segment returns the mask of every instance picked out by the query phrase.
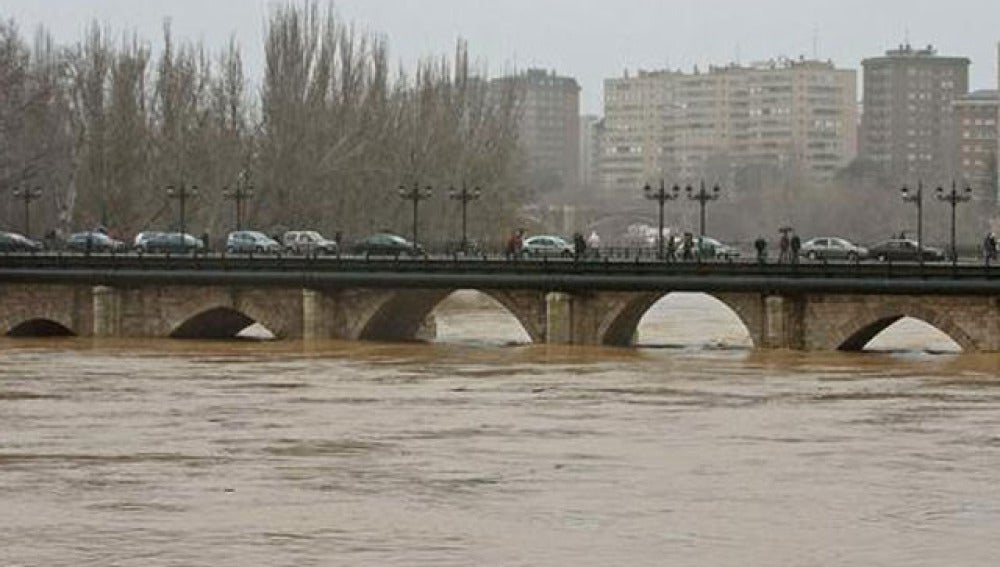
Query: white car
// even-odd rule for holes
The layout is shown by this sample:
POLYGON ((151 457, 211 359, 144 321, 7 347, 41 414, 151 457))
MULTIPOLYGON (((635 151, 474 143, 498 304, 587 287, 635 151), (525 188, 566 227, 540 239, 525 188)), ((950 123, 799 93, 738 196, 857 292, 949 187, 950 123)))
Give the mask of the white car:
POLYGON ((325 238, 322 234, 317 231, 288 231, 283 236, 283 241, 286 251, 296 254, 304 254, 309 255, 314 254, 329 255, 333 255, 337 254, 339 249, 338 245, 335 241, 325 238))
POLYGON ((574 247, 562 237, 546 235, 539 235, 530 237, 524 240, 521 251, 526 256, 536 257, 551 256, 559 256, 568 257, 574 255, 574 247))

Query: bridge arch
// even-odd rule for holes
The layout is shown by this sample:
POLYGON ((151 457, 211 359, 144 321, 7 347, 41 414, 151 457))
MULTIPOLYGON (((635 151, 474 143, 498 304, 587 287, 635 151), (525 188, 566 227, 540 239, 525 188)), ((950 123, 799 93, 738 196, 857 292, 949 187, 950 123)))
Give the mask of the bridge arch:
POLYGON ((951 316, 948 311, 931 307, 918 299, 907 298, 873 306, 866 314, 855 316, 837 326, 831 334, 826 348, 830 350, 853 351, 861 351, 879 334, 900 320, 908 317, 922 321, 942 332, 960 346, 963 351, 974 352, 980 350, 977 342, 956 319, 951 316))
MULTIPOLYGON (((673 292, 649 292, 645 293, 615 294, 619 296, 616 301, 612 301, 599 325, 597 338, 599 343, 608 346, 631 346, 642 319, 656 303, 673 292)), ((761 330, 763 306, 759 294, 706 293, 707 296, 714 298, 734 313, 748 333, 754 347, 762 344, 761 330)))
POLYGON ((42 284, 32 285, 0 284, 0 335, 16 337, 63 336, 87 336, 91 335, 93 310, 90 287, 42 284))
POLYGON ((175 288, 158 290, 159 302, 168 306, 159 318, 162 326, 154 335, 176 338, 235 338, 238 333, 253 324, 258 323, 273 333, 276 338, 295 337, 301 335, 302 290, 235 290, 224 288, 207 288, 196 290, 175 288))
MULTIPOLYGON (((416 339, 428 318, 442 301, 459 290, 449 289, 445 290, 402 290, 383 292, 356 313, 360 326, 355 337, 364 340, 407 341, 416 339)), ((497 302, 516 319, 533 342, 545 342, 545 298, 543 292, 525 292, 475 289, 497 302)))
POLYGON ((215 307, 202 312, 186 320, 170 333, 170 338, 189 339, 227 339, 236 338, 240 332, 253 325, 256 321, 239 311, 226 307, 215 307))
POLYGON ((6 333, 8 337, 64 337, 75 336, 75 333, 66 325, 50 319, 39 318, 22 321, 10 328, 6 333))

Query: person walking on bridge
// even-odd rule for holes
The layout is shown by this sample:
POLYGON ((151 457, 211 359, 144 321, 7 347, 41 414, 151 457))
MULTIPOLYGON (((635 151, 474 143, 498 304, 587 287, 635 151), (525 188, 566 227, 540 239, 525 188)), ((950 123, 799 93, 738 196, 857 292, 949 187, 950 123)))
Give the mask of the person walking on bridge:
POLYGON ((757 255, 757 259, 758 263, 762 264, 766 263, 767 253, 767 241, 761 236, 756 239, 754 243, 757 255))
POLYGON ((779 254, 778 263, 785 263, 789 261, 790 246, 790 242, 787 231, 782 231, 782 235, 779 241, 779 254))
POLYGON ((989 267, 992 261, 996 259, 997 253, 997 244, 995 236, 992 232, 989 232, 984 239, 983 244, 983 254, 985 265, 989 267))
POLYGON ((792 264, 798 264, 799 259, 799 255, 801 248, 801 240, 797 233, 793 233, 790 242, 790 260, 792 264))

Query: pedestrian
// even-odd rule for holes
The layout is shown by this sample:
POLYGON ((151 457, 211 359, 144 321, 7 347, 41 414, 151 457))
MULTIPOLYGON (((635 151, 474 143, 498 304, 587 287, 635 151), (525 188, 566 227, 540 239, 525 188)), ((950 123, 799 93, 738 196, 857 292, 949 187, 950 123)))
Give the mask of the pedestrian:
POLYGON ((584 257, 586 250, 587 246, 585 240, 581 232, 576 232, 573 237, 574 245, 574 257, 578 260, 584 257))
POLYGON ((789 260, 790 242, 787 231, 782 231, 782 235, 779 244, 779 256, 778 263, 784 263, 789 260))
POLYGON ((666 261, 671 262, 676 262, 676 253, 677 245, 675 237, 672 235, 667 235, 666 257, 666 261))
POLYGON ((334 242, 337 244, 338 248, 342 245, 343 235, 342 231, 337 231, 335 232, 334 237, 334 242))
POLYGON ((754 244, 757 254, 757 259, 759 263, 763 264, 766 262, 767 250, 767 242, 762 236, 757 238, 754 244))
POLYGON ((599 256, 599 252, 600 240, 599 236, 596 231, 592 231, 588 237, 586 243, 587 247, 592 255, 596 257, 599 256))
POLYGON ((791 257, 791 261, 793 264, 797 264, 799 260, 799 255, 801 248, 801 240, 799 236, 794 232, 790 241, 791 257))
POLYGON ((203 246, 203 251, 208 252, 210 248, 210 236, 207 230, 202 233, 201 239, 203 246))
POLYGON ((984 239, 983 244, 983 255, 986 267, 990 267, 992 261, 996 259, 997 251, 997 245, 995 235, 991 232, 989 232, 984 239))
POLYGON ((512 232, 507 244, 505 252, 508 259, 516 259, 521 253, 523 242, 523 236, 524 232, 523 229, 517 229, 512 232))
POLYGON ((688 232, 684 234, 684 238, 682 244, 682 259, 685 261, 690 261, 694 259, 693 250, 694 245, 692 233, 688 232))

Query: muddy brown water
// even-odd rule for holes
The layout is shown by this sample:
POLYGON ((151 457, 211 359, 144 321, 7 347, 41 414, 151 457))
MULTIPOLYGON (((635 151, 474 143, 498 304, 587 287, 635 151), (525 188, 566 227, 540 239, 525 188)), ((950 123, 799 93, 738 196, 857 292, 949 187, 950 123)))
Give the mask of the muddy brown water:
POLYGON ((942 334, 918 322, 904 321, 879 338, 865 354, 757 353, 733 315, 704 296, 680 296, 658 303, 640 326, 640 349, 609 349, 530 346, 511 315, 465 296, 438 309, 440 340, 430 344, 40 340, 0 339, 0 567, 33 566, 571 565, 576 566, 641 565, 907 565, 997 565, 1000 544, 1000 356, 963 354, 942 334))

